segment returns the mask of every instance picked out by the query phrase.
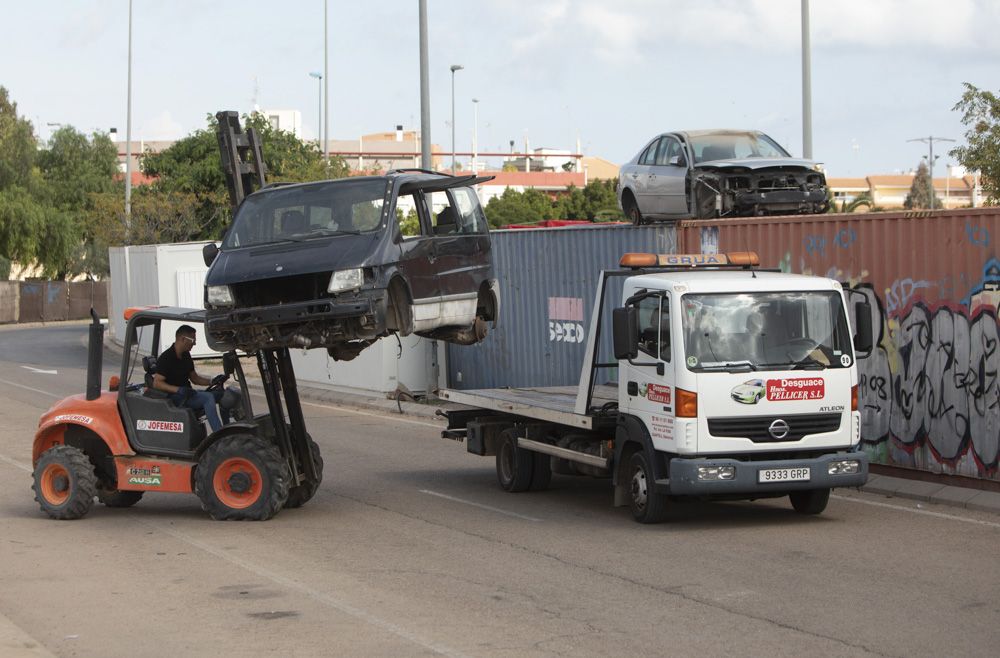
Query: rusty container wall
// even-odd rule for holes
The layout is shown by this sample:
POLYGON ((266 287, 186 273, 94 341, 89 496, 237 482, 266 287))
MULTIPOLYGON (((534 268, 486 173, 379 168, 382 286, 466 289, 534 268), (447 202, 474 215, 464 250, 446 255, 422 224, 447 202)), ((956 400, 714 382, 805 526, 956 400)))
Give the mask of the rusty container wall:
POLYGON ((998 442, 1000 438, 1000 352, 998 338, 997 309, 1000 304, 1000 262, 997 258, 997 242, 1000 238, 1000 208, 911 213, 870 213, 682 222, 678 229, 679 251, 698 252, 703 244, 724 251, 754 250, 760 254, 763 266, 794 272, 828 276, 862 287, 872 303, 878 347, 870 357, 859 361, 862 439, 874 462, 935 472, 998 480, 998 442))
POLYGON ((44 321, 44 305, 45 281, 22 281, 20 285, 19 318, 20 323, 40 322, 44 321))
POLYGON ((63 321, 68 319, 69 309, 68 283, 64 281, 49 281, 45 283, 43 317, 45 321, 63 321))
POLYGON ((74 282, 69 284, 69 312, 68 319, 89 319, 91 310, 92 306, 101 318, 107 317, 107 282, 85 281, 81 282, 74 282))
POLYGON ((19 315, 20 286, 18 282, 1 281, 0 284, 0 324, 17 323, 19 315))
MULTIPOLYGON (((674 227, 664 225, 635 228, 629 225, 598 226, 496 231, 491 234, 495 271, 500 284, 501 316, 499 326, 481 343, 471 346, 448 346, 448 384, 455 389, 576 385, 579 378, 588 336, 596 286, 602 270, 617 269, 621 253, 633 251, 674 252, 676 241, 674 227)), ((611 335, 609 330, 604 332, 601 343, 604 360, 611 360, 611 335)), ((615 286, 609 286, 609 295, 615 304, 620 302, 621 281, 615 286)), ((610 304, 606 302, 603 326, 610 326, 610 304)), ((616 372, 604 372, 606 378, 613 378, 616 372)))

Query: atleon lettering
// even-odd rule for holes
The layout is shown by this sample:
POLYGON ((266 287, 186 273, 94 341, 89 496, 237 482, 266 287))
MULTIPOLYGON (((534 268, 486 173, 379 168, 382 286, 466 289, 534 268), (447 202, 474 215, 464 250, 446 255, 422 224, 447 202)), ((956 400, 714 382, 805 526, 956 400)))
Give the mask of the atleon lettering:
POLYGON ((768 379, 766 395, 768 401, 816 400, 823 399, 825 392, 825 381, 820 378, 794 378, 790 379, 768 379))
POLYGON ((168 432, 175 432, 179 433, 184 431, 184 424, 180 422, 153 420, 137 420, 137 430, 168 432))

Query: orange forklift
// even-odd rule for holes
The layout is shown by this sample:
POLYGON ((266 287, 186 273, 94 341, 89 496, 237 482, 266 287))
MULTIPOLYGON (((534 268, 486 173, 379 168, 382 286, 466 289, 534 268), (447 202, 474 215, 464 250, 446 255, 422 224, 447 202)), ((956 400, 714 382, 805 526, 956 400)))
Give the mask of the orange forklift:
MULTIPOLYGON (((86 394, 71 396, 55 404, 40 419, 32 454, 35 497, 44 512, 54 519, 77 519, 88 513, 96 498, 109 507, 128 507, 138 502, 146 491, 195 493, 210 516, 218 520, 267 520, 284 507, 299 507, 312 498, 322 481, 323 461, 318 446, 307 433, 288 348, 264 349, 248 355, 231 351, 222 355, 223 375, 212 382, 214 387, 235 376, 243 395, 224 395, 222 405, 236 399, 232 422, 211 433, 197 411, 173 404, 166 394, 153 388, 152 381, 165 327, 203 324, 204 310, 171 307, 126 309, 127 326, 120 376, 112 376, 108 390, 101 391, 101 378, 104 328, 93 309, 90 328, 86 394), (254 415, 240 358, 256 358, 269 413, 254 415)), ((195 359, 219 359, 217 355, 195 359)))

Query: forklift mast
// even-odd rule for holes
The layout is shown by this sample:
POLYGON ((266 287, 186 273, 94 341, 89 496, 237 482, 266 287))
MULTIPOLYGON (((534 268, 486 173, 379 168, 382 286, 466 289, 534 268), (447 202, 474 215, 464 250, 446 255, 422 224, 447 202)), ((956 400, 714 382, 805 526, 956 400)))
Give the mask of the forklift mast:
POLYGON ((265 185, 266 168, 263 160, 260 138, 255 129, 249 126, 245 132, 241 127, 238 113, 234 111, 219 111, 216 116, 218 122, 217 133, 222 166, 226 179, 226 183, 234 213, 246 196, 265 185))

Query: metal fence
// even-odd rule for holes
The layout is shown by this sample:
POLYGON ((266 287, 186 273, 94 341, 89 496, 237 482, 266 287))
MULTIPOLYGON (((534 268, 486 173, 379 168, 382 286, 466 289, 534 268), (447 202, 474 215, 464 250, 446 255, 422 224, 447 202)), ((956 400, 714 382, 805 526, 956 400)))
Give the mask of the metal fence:
POLYGON ((108 307, 108 282, 23 281, 21 282, 0 282, 0 323, 17 323, 50 322, 83 319, 89 318, 92 306, 101 317, 107 317, 108 307))

